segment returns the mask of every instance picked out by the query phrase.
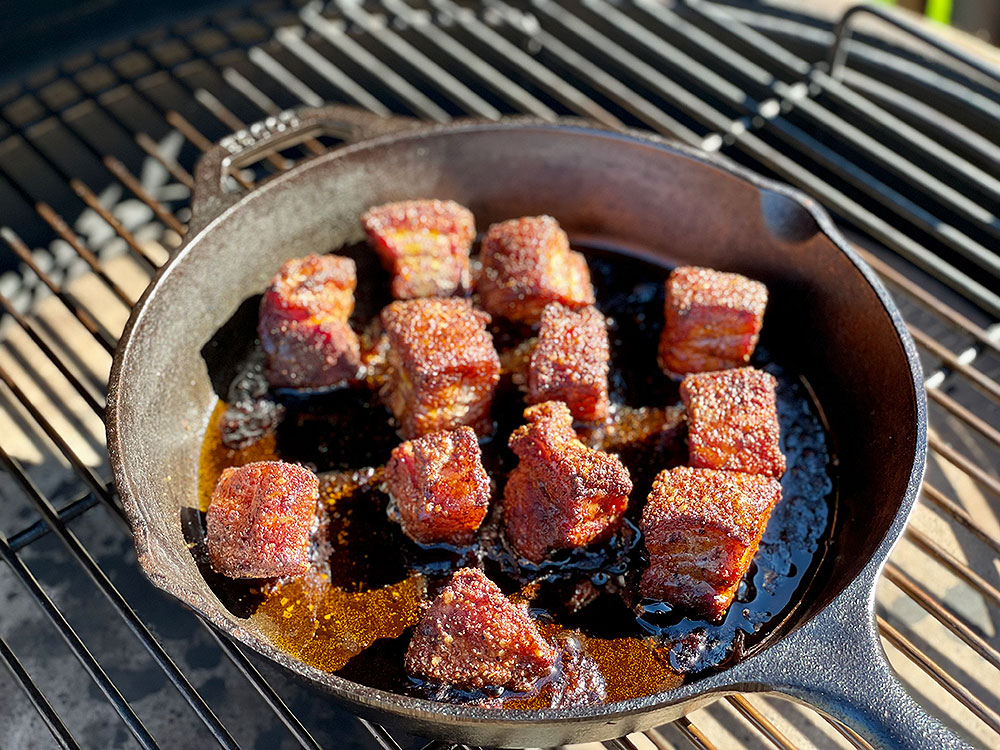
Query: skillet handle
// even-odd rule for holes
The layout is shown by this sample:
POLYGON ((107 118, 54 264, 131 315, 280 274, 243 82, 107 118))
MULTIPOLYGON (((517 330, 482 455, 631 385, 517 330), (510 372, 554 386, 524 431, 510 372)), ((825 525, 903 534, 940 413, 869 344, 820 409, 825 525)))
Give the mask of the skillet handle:
POLYGON ((227 184, 233 170, 260 160, 264 155, 299 144, 311 136, 322 135, 337 136, 347 143, 351 143, 404 130, 417 125, 416 120, 399 116, 381 116, 358 108, 341 105, 330 105, 318 108, 288 110, 267 118, 224 138, 201 156, 195 171, 195 185, 192 198, 192 217, 188 231, 189 236, 204 227, 242 197, 242 192, 232 190, 227 184))
POLYGON ((834 604, 812 621, 768 650, 767 683, 763 688, 804 703, 843 723, 877 750, 972 750, 971 746, 929 714, 914 700, 898 680, 885 655, 871 611, 854 607, 839 607, 834 604))

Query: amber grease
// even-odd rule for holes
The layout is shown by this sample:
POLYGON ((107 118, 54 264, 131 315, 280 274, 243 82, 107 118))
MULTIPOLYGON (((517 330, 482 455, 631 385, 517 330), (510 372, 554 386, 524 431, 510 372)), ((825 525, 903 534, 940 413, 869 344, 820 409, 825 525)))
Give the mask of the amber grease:
MULTIPOLYGON (((309 664, 371 686, 410 695, 502 707, 532 709, 549 706, 558 674, 527 694, 456 695, 407 677, 401 659, 419 614, 456 567, 481 564, 509 595, 529 603, 547 637, 555 640, 576 638, 604 676, 609 702, 659 693, 707 671, 722 667, 767 637, 771 624, 783 621, 797 604, 826 549, 827 521, 835 496, 825 435, 808 394, 793 375, 767 364, 766 354, 754 360, 778 378, 778 411, 788 468, 782 480, 784 500, 775 508, 756 559, 723 623, 707 623, 635 598, 633 577, 645 567, 644 550, 629 520, 616 549, 581 550, 536 567, 522 567, 503 550, 502 537, 488 517, 473 548, 415 546, 386 516, 387 499, 379 487, 381 480, 380 467, 401 439, 393 434, 391 416, 373 394, 382 379, 379 330, 369 325, 370 352, 368 386, 324 396, 292 398, 276 440, 272 435, 243 450, 226 449, 218 433, 224 405, 218 404, 206 431, 201 460, 199 500, 202 511, 223 468, 258 460, 279 458, 303 463, 320 473, 322 504, 326 511, 311 571, 302 579, 264 583, 251 592, 260 600, 250 616, 278 647, 309 664)), ((620 254, 587 251, 600 311, 610 319, 612 416, 606 425, 576 425, 587 444, 621 454, 635 484, 626 518, 636 521, 654 476, 661 469, 687 463, 686 428, 676 386, 656 366, 656 347, 662 323, 664 269, 620 254)), ((525 363, 531 351, 530 331, 500 324, 491 330, 505 368, 493 407, 494 436, 482 442, 484 464, 494 484, 493 505, 502 497, 504 481, 517 460, 506 448, 507 435, 521 423, 525 363)), ((359 309, 352 322, 360 332, 384 305, 388 278, 365 245, 337 250, 357 259, 359 309)), ((210 581, 220 594, 240 590, 241 581, 210 581)))

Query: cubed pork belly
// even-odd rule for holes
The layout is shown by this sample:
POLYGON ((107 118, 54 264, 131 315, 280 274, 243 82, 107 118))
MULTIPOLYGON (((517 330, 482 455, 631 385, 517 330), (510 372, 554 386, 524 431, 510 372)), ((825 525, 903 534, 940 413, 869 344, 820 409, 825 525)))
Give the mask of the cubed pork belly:
POLYGON ((384 266, 392 275, 391 292, 398 299, 451 295, 459 289, 470 286, 469 269, 469 254, 476 234, 473 214, 468 209, 453 201, 429 200, 414 200, 373 207, 362 215, 361 221, 372 245, 384 266))
POLYGON ((742 366, 748 362, 758 342, 768 295, 764 284, 737 274, 690 266, 674 268, 666 283, 665 322, 659 345, 659 362, 665 372, 676 377, 689 373, 717 370, 742 366))
POLYGON ((609 365, 609 345, 606 319, 595 307, 589 306, 574 310, 558 303, 550 303, 543 311, 537 344, 530 359, 527 381, 529 404, 553 400, 566 402, 575 420, 587 422, 601 422, 607 418, 609 409, 608 381, 609 365))
POLYGON ((588 266, 582 254, 570 250, 568 238, 555 219, 547 215, 515 219, 492 225, 484 238, 481 251, 482 271, 477 286, 484 308, 493 315, 529 325, 536 325, 540 320, 545 306, 552 301, 574 308, 593 304, 595 299, 588 266))
POLYGON ((213 492, 206 522, 206 541, 212 566, 217 572, 232 578, 268 578, 304 574, 309 566, 311 535, 316 528, 319 493, 318 478, 314 473, 298 465, 277 461, 262 461, 224 470, 213 492))
POLYGON ((281 268, 262 298, 260 307, 258 332, 267 360, 266 374, 270 385, 278 387, 323 387, 358 377, 360 365, 360 346, 358 337, 347 321, 353 311, 356 274, 355 261, 341 256, 312 254, 304 258, 288 260, 281 268))
POLYGON ((540 679, 550 675, 557 660, 557 650, 545 640, 528 614, 526 605, 512 603, 480 569, 466 568, 457 571, 420 619, 405 656, 405 667, 408 674, 436 683, 466 689, 501 687, 516 691, 527 691, 540 679))
POLYGON ((330 320, 317 321, 310 319, 302 321, 268 318, 268 324, 262 315, 260 336, 267 359, 267 379, 273 387, 314 388, 339 384, 358 377, 361 369, 360 343, 357 335, 348 323, 330 320))
POLYGON ((393 500, 404 533, 419 544, 445 543, 463 545, 470 543, 487 512, 490 498, 490 481, 484 467, 476 433, 470 427, 464 426, 455 430, 434 432, 401 444, 393 450, 385 471, 385 487, 393 500))
POLYGON ((689 458, 690 466, 756 473, 779 477, 784 473, 786 462, 779 443, 780 431, 776 408, 776 379, 768 373, 750 367, 689 375, 681 382, 680 395, 687 411, 689 458))
POLYGON ((761 475, 685 467, 662 471, 656 479, 643 511, 640 525, 649 557, 649 566, 641 576, 640 591, 644 597, 666 602, 678 608, 709 620, 721 619, 732 602, 756 552, 772 509, 781 498, 781 485, 777 480, 761 475))
POLYGON ((508 443, 519 459, 517 467, 510 473, 504 492, 503 508, 506 537, 518 554, 533 563, 540 563, 554 550, 580 547, 607 539, 619 529, 632 487, 628 471, 617 456, 589 448, 580 441, 573 429, 573 418, 568 407, 562 402, 549 401, 529 407, 523 413, 528 422, 512 433, 508 443))
POLYGON ((486 325, 490 319, 488 315, 473 308, 469 301, 462 299, 425 298, 416 300, 394 302, 384 309, 381 316, 388 340, 387 362, 389 373, 382 390, 383 398, 397 419, 402 436, 409 438, 468 425, 481 434, 489 433, 492 425, 490 410, 493 394, 500 377, 500 362, 486 325))

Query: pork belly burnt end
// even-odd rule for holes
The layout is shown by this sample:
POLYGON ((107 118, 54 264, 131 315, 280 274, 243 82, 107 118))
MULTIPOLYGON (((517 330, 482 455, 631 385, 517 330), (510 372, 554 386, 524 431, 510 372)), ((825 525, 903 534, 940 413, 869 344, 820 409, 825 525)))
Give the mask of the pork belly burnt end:
POLYGON ((452 295, 459 287, 469 287, 469 253, 476 234, 473 214, 455 201, 415 200, 372 207, 362 215, 361 221, 372 245, 384 266, 392 275, 391 292, 398 299, 452 295))
POLYGON ((670 375, 678 377, 684 374, 738 367, 747 363, 757 344, 767 301, 767 289, 763 284, 740 275, 697 267, 677 267, 670 275, 666 284, 665 325, 660 338, 659 351, 660 366, 670 375))
POLYGON ((490 410, 493 394, 500 377, 500 362, 486 325, 490 318, 463 299, 428 298, 389 304, 382 312, 382 322, 387 334, 389 376, 382 391, 384 399, 399 423, 402 435, 408 438, 467 425, 483 435, 491 430, 490 410))
POLYGON ((551 302, 559 302, 572 308, 593 304, 595 299, 588 266, 582 254, 570 250, 567 235, 550 215, 515 219, 492 225, 484 238, 481 251, 482 271, 477 286, 484 308, 492 314, 529 325, 538 324, 546 305, 551 302))
POLYGON ((756 473, 779 477, 784 473, 786 462, 779 443, 780 430, 776 410, 776 380, 769 374, 753 368, 738 369, 690 375, 681 382, 680 395, 687 411, 689 458, 690 466, 756 473))
POLYGON ((525 605, 512 603, 481 570, 467 568, 458 570, 420 619, 405 656, 405 666, 408 674, 437 683, 464 689, 479 689, 487 687, 502 687, 516 691, 528 691, 539 679, 550 675, 557 658, 557 651, 542 636, 530 618, 525 605))
POLYGON ((606 319, 595 307, 588 306, 576 311, 556 302, 546 306, 542 315, 538 341, 530 359, 527 381, 529 403, 557 400, 566 403, 576 421, 599 422, 607 418, 609 407, 608 384, 609 362, 609 346, 606 319))
POLYGON ((213 492, 207 515, 206 541, 212 566, 217 572, 232 578, 268 578, 303 574, 308 568, 311 536, 316 526, 319 495, 318 478, 314 473, 300 466, 279 461, 262 461, 224 470, 213 492))
POLYGON ((402 443, 393 450, 385 471, 385 486, 394 501, 404 533, 416 542, 423 544, 444 543, 463 545, 470 543, 487 512, 490 498, 490 482, 482 463, 481 452, 475 432, 470 427, 461 427, 453 431, 439 431, 402 443))
POLYGON ((322 387, 357 377, 360 365, 360 346, 358 337, 347 322, 353 310, 356 273, 354 260, 340 256, 312 254, 304 258, 288 260, 281 268, 261 300, 258 332, 267 360, 267 377, 270 385, 280 387, 322 387))
POLYGON ((562 402, 549 401, 527 408, 523 414, 529 423, 516 429, 509 439, 509 445, 519 458, 518 466, 510 473, 504 492, 503 508, 506 535, 516 552, 532 563, 541 563, 553 550, 579 547, 607 539, 619 528, 632 486, 628 471, 616 456, 586 447, 578 438, 572 427, 573 419, 568 407, 562 402))
POLYGON ((661 472, 656 479, 642 514, 641 525, 650 562, 640 581, 640 592, 645 597, 662 601, 710 620, 720 620, 732 602, 755 554, 772 508, 781 498, 781 484, 773 478, 744 473, 681 467, 661 472))

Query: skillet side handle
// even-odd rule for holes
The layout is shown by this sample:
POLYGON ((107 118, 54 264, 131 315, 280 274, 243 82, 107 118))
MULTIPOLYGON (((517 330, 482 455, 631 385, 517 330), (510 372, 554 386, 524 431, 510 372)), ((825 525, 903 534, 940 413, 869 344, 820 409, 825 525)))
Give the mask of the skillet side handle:
POLYGON ((971 746, 929 714, 912 698, 897 678, 886 657, 870 610, 831 606, 814 620, 765 652, 770 656, 765 689, 806 704, 843 723, 877 750, 972 750, 971 746))
POLYGON ((242 197, 243 193, 231 190, 227 184, 229 175, 239 168, 255 162, 267 154, 302 143, 310 137, 320 134, 339 137, 347 144, 405 130, 418 124, 416 120, 398 116, 381 116, 358 108, 341 105, 329 105, 318 108, 287 110, 225 137, 202 155, 195 169, 195 185, 192 198, 192 218, 188 230, 189 237, 204 227, 242 197))

